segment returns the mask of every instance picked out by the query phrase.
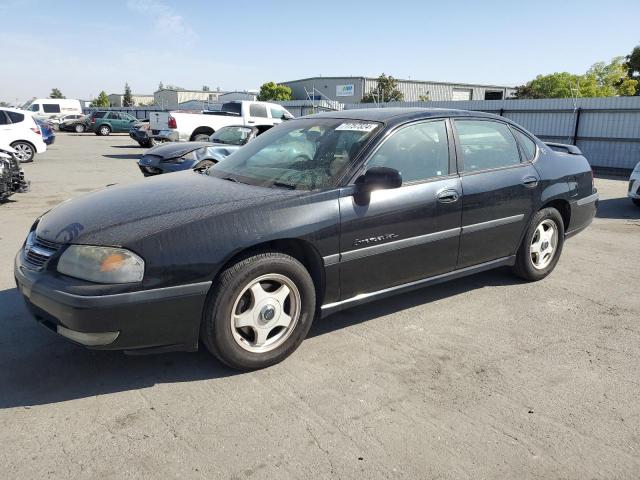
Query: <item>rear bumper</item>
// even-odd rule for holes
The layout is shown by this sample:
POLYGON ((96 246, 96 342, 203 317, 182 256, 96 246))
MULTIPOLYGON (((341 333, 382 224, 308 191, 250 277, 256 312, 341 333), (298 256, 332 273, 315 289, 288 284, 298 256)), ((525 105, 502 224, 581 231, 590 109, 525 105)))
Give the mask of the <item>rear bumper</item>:
POLYGON ((90 348, 110 350, 136 350, 154 348, 169 348, 173 350, 197 350, 200 322, 204 304, 211 282, 206 282, 133 292, 98 295, 78 295, 69 291, 73 286, 74 279, 53 274, 46 271, 35 271, 28 268, 22 263, 22 251, 15 258, 14 273, 17 286, 29 309, 39 323, 71 341, 90 348))
POLYGON ((176 130, 156 130, 152 131, 158 133, 152 133, 151 137, 155 138, 159 140, 164 141, 175 142, 180 141, 179 134, 176 130))
POLYGON ((569 228, 565 233, 566 238, 570 238, 583 230, 590 225, 596 214, 599 201, 599 194, 595 191, 593 194, 575 201, 570 204, 571 212, 569 228))

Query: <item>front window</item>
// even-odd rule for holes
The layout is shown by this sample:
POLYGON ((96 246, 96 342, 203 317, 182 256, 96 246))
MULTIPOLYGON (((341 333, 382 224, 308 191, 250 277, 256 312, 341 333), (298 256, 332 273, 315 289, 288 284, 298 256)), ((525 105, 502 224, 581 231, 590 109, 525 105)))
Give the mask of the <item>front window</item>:
POLYGON ((208 175, 261 186, 305 190, 311 190, 331 187, 346 170, 367 141, 381 128, 382 123, 359 120, 325 119, 301 119, 282 124, 261 135, 255 140, 207 170, 208 175))
POLYGON ((247 141, 252 132, 252 128, 242 127, 224 127, 211 135, 209 140, 214 143, 219 143, 231 145, 244 145, 247 141))

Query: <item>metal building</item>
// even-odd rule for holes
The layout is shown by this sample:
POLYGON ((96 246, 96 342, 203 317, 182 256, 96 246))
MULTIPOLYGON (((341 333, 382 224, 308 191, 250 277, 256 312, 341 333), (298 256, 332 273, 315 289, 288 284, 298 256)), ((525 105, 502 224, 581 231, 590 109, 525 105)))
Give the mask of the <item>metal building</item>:
POLYGON ((176 109, 181 104, 193 100, 204 102, 217 102, 219 96, 225 92, 220 91, 176 89, 164 88, 153 93, 155 105, 160 107, 163 109, 176 109))
MULTIPOLYGON (((470 84, 398 79, 398 89, 404 94, 404 101, 419 101, 423 100, 438 101, 465 100, 500 100, 512 97, 515 92, 515 88, 506 86, 470 84)), ((332 100, 347 104, 359 103, 364 95, 377 89, 377 78, 369 77, 311 77, 303 79, 280 83, 292 88, 292 99, 297 100, 304 100, 308 99, 319 100, 332 100)), ((380 101, 385 101, 381 97, 380 101)))
MULTIPOLYGON (((134 106, 147 105, 153 104, 154 100, 154 95, 148 94, 132 94, 132 100, 134 106)), ((115 107, 123 107, 124 94, 113 94, 108 95, 110 106, 115 107)))

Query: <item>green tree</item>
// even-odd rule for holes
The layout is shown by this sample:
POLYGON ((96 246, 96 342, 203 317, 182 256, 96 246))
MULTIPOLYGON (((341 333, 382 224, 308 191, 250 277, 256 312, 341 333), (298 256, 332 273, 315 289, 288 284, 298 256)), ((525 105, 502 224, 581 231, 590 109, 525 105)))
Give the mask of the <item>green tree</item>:
POLYGON ((131 90, 127 82, 125 82, 124 92, 123 99, 122 103, 124 107, 130 107, 134 106, 131 90))
POLYGON ((93 99, 90 105, 92 107, 97 107, 101 108, 108 107, 110 106, 110 102, 108 96, 105 91, 101 91, 98 96, 97 98, 93 99))
POLYGON ((58 88, 52 88, 52 90, 49 98, 56 99, 62 99, 66 98, 58 88))
MULTIPOLYGON (((627 74, 628 78, 640 81, 640 45, 637 45, 633 50, 626 58, 627 74)), ((640 82, 636 86, 636 95, 640 95, 640 82)))
POLYGON ((9 103, 4 101, 0 101, 0 107, 9 107, 10 105, 9 103))
POLYGON ((628 67, 624 57, 619 56, 612 59, 610 63, 598 62, 591 66, 585 75, 585 80, 595 82, 595 96, 601 97, 614 96, 626 96, 635 95, 638 81, 628 77, 628 67))
POLYGON ((210 87, 206 85, 203 85, 202 87, 202 91, 206 91, 206 92, 210 91, 210 87))
POLYGON ((392 75, 387 76, 383 72, 377 79, 376 87, 364 95, 361 101, 363 103, 385 102, 398 101, 403 101, 404 97, 403 93, 397 88, 398 82, 392 75))
POLYGON ((267 82, 260 87, 260 91, 258 97, 257 95, 257 100, 262 101, 283 101, 290 100, 292 95, 292 90, 288 87, 283 85, 279 85, 274 82, 267 82))
POLYGON ((161 81, 160 81, 158 86, 158 90, 163 90, 164 88, 163 82, 161 81))

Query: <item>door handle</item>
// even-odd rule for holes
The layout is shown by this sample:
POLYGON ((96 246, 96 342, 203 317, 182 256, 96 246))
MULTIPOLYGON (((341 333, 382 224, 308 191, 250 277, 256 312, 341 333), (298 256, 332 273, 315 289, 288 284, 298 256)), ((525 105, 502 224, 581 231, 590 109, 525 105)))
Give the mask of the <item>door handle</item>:
POLYGON ((459 200, 460 194, 456 190, 452 189, 447 189, 438 193, 436 198, 438 202, 443 203, 454 203, 459 200))
POLYGON ((535 188, 538 184, 539 179, 533 176, 528 176, 523 178, 522 183, 525 187, 530 188, 535 188))

